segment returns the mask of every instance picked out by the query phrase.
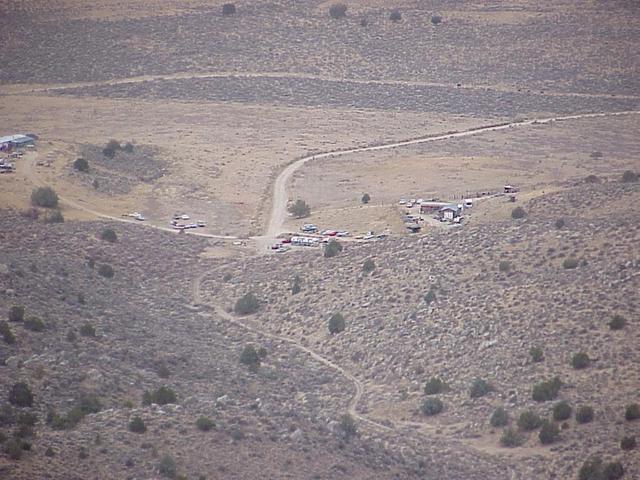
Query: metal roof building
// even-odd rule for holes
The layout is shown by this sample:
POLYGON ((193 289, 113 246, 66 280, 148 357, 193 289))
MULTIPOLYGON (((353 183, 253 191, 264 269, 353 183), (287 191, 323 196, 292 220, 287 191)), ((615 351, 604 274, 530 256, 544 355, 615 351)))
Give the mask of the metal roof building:
POLYGON ((35 140, 33 138, 23 134, 16 134, 12 135, 0 137, 0 146, 7 145, 11 145, 15 147, 25 146, 27 145, 34 144, 35 140))

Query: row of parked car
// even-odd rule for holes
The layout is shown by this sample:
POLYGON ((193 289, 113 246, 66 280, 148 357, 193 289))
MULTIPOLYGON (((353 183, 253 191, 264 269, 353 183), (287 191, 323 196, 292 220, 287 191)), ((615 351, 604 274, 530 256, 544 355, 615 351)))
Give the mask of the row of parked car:
POLYGON ((318 233, 321 235, 329 237, 344 237, 349 236, 349 232, 341 230, 333 230, 329 229, 319 232, 318 227, 313 224, 305 224, 299 228, 304 233, 318 233))
POLYGON ((180 230, 193 229, 201 227, 206 227, 206 223, 200 220, 195 222, 187 223, 181 223, 181 220, 190 220, 190 216, 186 214, 174 214, 170 223, 174 229, 180 230))

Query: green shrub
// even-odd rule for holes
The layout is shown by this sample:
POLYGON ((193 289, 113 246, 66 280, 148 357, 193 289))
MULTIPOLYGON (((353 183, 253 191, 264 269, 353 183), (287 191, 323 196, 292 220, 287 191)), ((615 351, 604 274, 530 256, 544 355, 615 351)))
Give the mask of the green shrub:
POLYGON ((44 453, 45 456, 50 458, 55 456, 55 452, 51 447, 47 447, 47 448, 44 453))
POLYGON ((162 386, 154 391, 145 391, 143 395, 143 405, 149 405, 153 403, 160 405, 171 404, 177 403, 177 397, 174 391, 170 387, 162 386))
POLYGON ((54 210, 47 213, 44 218, 44 223, 48 224, 63 223, 64 223, 64 217, 60 211, 61 210, 54 210))
POLYGON ((560 434, 560 430, 557 424, 554 423, 547 420, 544 420, 541 425, 541 429, 538 436, 541 443, 545 445, 550 444, 556 442, 559 438, 560 434))
POLYGON ((17 421, 17 424, 21 426, 32 427, 37 423, 38 418, 36 414, 32 412, 24 412, 19 414, 17 421))
POLYGON ((340 423, 340 427, 346 439, 348 440, 357 435, 357 425, 354 418, 349 414, 344 414, 341 418, 340 423))
POLYGON ((635 403, 631 404, 626 407, 625 415, 625 419, 629 421, 640 419, 640 405, 635 403))
POLYGON ((29 330, 36 332, 40 332, 44 330, 45 329, 45 325, 43 321, 39 318, 37 317, 28 317, 24 322, 24 326, 29 330))
POLYGON ((343 248, 341 244, 337 241, 332 239, 327 243, 325 244, 324 249, 324 257, 326 258, 330 258, 336 256, 341 252, 343 248))
POLYGON ((526 217, 527 215, 526 211, 521 206, 514 208, 511 213, 511 217, 514 219, 521 219, 526 217))
POLYGON ((573 355, 571 363, 574 369, 583 369, 589 366, 590 363, 590 359, 587 353, 580 352, 573 355))
POLYGON ((234 309, 235 313, 241 315, 247 315, 252 314, 258 311, 260 304, 253 292, 248 292, 243 296, 238 299, 235 304, 234 309))
POLYGON ((433 395, 445 392, 448 388, 448 385, 444 381, 437 377, 432 377, 427 381, 425 385, 424 390, 425 395, 433 395))
POLYGON ((300 276, 296 274, 293 279, 291 291, 293 295, 300 293, 301 289, 301 281, 300 276))
POLYGON ((513 448, 521 445, 525 440, 523 436, 520 432, 513 428, 508 428, 503 431, 500 440, 500 444, 505 447, 513 448))
POLYGON ((428 305, 429 305, 434 301, 436 300, 436 296, 435 291, 433 287, 431 287, 428 292, 424 295, 424 299, 427 304, 428 305))
POLYGON ((104 156, 108 157, 109 158, 114 158, 117 152, 118 151, 122 149, 122 148, 119 142, 113 139, 111 139, 102 150, 104 156))
POLYGON ((401 12, 397 9, 395 9, 391 11, 389 19, 394 22, 398 22, 401 21, 402 17, 401 12))
POLYGON ((364 273, 369 273, 375 270, 375 264, 373 260, 371 259, 366 259, 363 264, 363 265, 362 269, 364 273))
POLYGON ((227 3, 222 5, 222 14, 225 15, 232 15, 236 13, 236 9, 235 4, 231 3, 227 3))
POLYGON ((592 175, 588 175, 585 179, 585 182, 591 184, 597 184, 601 182, 601 180, 598 176, 591 174, 592 175))
POLYGON ((555 226, 557 229, 561 229, 565 227, 565 220, 562 218, 556 219, 555 226))
POLYGON ((367 193, 363 194, 361 201, 363 204, 367 204, 370 202, 371 198, 369 194, 367 193))
POLYGON ((627 183, 633 183, 638 181, 639 175, 632 171, 628 170, 623 173, 622 178, 622 182, 627 183))
POLYGON ((257 370, 261 363, 261 358, 256 350, 253 345, 249 344, 244 347, 241 353, 240 358, 240 362, 248 367, 253 370, 257 370))
POLYGON ((12 438, 5 443, 3 448, 4 452, 8 455, 10 459, 15 460, 20 460, 24 451, 22 441, 16 438, 12 438))
POLYGON ((109 228, 105 228, 101 231, 100 238, 103 240, 113 243, 117 242, 118 238, 116 233, 113 229, 109 228))
POLYGON ((16 382, 12 387, 9 392, 8 399, 11 404, 20 407, 32 407, 33 403, 33 396, 29 387, 27 383, 23 382, 16 382))
POLYGON ((131 142, 127 142, 122 149, 127 153, 132 153, 134 150, 134 146, 131 142))
POLYGON ((25 307, 23 306, 17 306, 15 305, 10 308, 8 316, 9 321, 14 322, 19 322, 23 321, 25 312, 25 307))
POLYGON ((59 200, 57 195, 52 188, 47 186, 48 187, 39 187, 33 190, 31 197, 31 203, 35 206, 43 207, 48 208, 57 208, 59 200))
POLYGON ((557 421, 562 421, 567 420, 571 417, 572 411, 571 407, 567 401, 562 401, 553 406, 553 419, 557 421))
POLYGON ((147 429, 146 425, 142 418, 138 416, 134 416, 129 423, 128 427, 131 432, 136 433, 145 433, 147 429))
POLYGON ((504 260, 499 262, 499 268, 500 272, 509 272, 511 269, 511 263, 508 261, 504 260))
POLYGON ((336 19, 341 18, 346 16, 347 6, 344 4, 340 3, 332 5, 329 9, 329 13, 332 18, 336 19))
POLYGON ((487 394, 494 389, 492 387, 487 381, 477 378, 472 383, 470 390, 470 398, 476 398, 481 397, 487 394))
POLYGON ((532 346, 529 351, 529 353, 533 362, 538 363, 543 361, 544 359, 544 355, 543 351, 540 347, 536 346, 532 346))
POLYGON ((96 332, 95 327, 91 324, 87 322, 80 327, 79 332, 82 336, 87 337, 94 337, 96 336, 96 332))
POLYGON ((90 414, 97 413, 101 411, 103 407, 101 402, 98 396, 94 394, 85 394, 87 395, 82 395, 78 401, 77 406, 81 411, 84 415, 90 414))
POLYGON ((346 326, 344 316, 338 312, 333 314, 330 318, 328 322, 328 328, 330 333, 333 334, 342 333, 340 332, 344 331, 346 326))
POLYGON ((619 461, 615 461, 607 463, 604 467, 603 473, 605 480, 618 480, 624 476, 624 469, 622 465, 619 461))
POLYGON ((204 416, 200 416, 196 421, 196 425, 199 430, 204 431, 209 431, 216 426, 215 425, 215 424, 211 418, 204 416))
POLYGON ((627 451, 635 449, 637 445, 636 438, 635 436, 626 436, 621 439, 620 444, 620 448, 623 450, 627 451))
POLYGON ((497 407, 494 411, 490 418, 490 424, 494 427, 501 427, 506 426, 509 422, 509 416, 506 410, 502 407, 497 407))
POLYGON ((443 410, 444 406, 443 402, 438 398, 434 398, 430 397, 425 399, 424 400, 421 406, 421 410, 424 415, 428 416, 432 416, 438 414, 443 410))
POLYGON ((442 21, 442 17, 438 15, 433 15, 431 18, 431 23, 434 25, 439 25, 442 21))
POLYGON ((592 421, 594 417, 594 411, 592 407, 588 406, 580 406, 576 411, 575 417, 577 422, 581 424, 588 423, 592 421))
POLYGON ((517 423, 518 427, 524 431, 531 431, 541 427, 542 421, 538 414, 531 410, 527 410, 522 412, 518 418, 517 423))
POLYGON ((102 266, 101 264, 98 270, 98 274, 106 278, 112 278, 114 275, 114 270, 111 266, 107 264, 103 264, 102 266))
POLYGON ((626 324, 626 319, 620 315, 615 315, 609 323, 609 328, 612 330, 619 330, 623 328, 626 324))
POLYGON ((309 205, 303 200, 299 199, 288 207, 288 211, 293 214, 297 218, 304 218, 309 216, 311 211, 309 205))
POLYGON ((163 476, 172 479, 176 477, 177 473, 177 468, 175 462, 171 456, 166 453, 162 458, 159 464, 158 469, 159 473, 163 476))
POLYGON ((85 173, 89 171, 89 164, 87 160, 83 158, 78 158, 73 162, 73 166, 75 170, 85 173))
POLYGON ((552 400, 556 398, 562 385, 562 383, 558 376, 553 378, 553 379, 545 381, 539 383, 534 385, 532 391, 532 399, 539 402, 552 400))
POLYGON ((11 345, 15 343, 16 341, 15 337, 8 323, 4 321, 0 321, 0 335, 2 335, 3 339, 4 340, 6 344, 11 345))
POLYGON ((579 263, 577 259, 573 257, 569 257, 564 260, 562 265, 564 269, 573 269, 577 268, 578 264, 579 263))
POLYGON ((169 369, 166 365, 165 363, 160 363, 157 367, 156 372, 160 378, 166 379, 167 378, 171 375, 171 373, 169 369))

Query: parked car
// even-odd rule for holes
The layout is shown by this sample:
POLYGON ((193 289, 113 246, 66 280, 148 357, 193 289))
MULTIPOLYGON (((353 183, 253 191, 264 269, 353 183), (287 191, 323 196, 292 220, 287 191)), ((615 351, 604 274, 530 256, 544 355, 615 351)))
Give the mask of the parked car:
POLYGON ((203 221, 197 221, 197 226, 200 227, 206 227, 206 223, 203 221))
POLYGON ((184 220, 188 220, 190 219, 189 215, 185 214, 182 214, 180 217, 180 219, 184 220))
POLYGON ((336 234, 337 237, 345 237, 349 236, 349 232, 347 231, 338 231, 336 234))
POLYGON ((300 227, 300 229, 302 232, 311 233, 315 232, 319 229, 313 224, 304 224, 304 225, 300 227))
POLYGON ((338 232, 334 230, 326 230, 321 233, 321 234, 327 236, 336 236, 338 232))

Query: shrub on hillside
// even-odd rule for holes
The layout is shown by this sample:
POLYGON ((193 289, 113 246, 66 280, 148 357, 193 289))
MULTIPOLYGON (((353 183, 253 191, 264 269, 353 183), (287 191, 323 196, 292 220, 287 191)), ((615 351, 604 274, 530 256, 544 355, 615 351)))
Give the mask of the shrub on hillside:
POLYGON ((571 417, 572 411, 571 407, 567 401, 562 401, 553 406, 553 419, 557 421, 562 421, 567 420, 571 417))
POLYGON ((434 25, 439 25, 442 21, 442 17, 438 15, 433 15, 431 18, 431 23, 434 25))
POLYGON ((231 15, 236 13, 236 9, 235 4, 229 3, 227 3, 222 5, 222 14, 225 15, 231 15))
POLYGON ((138 416, 134 416, 129 423, 128 427, 131 432, 136 433, 145 433, 147 429, 146 425, 142 418, 138 416))
POLYGON ((544 355, 543 351, 540 347, 536 346, 532 346, 529 351, 529 353, 533 362, 536 363, 542 362, 544 359, 544 355))
POLYGON ((145 391, 143 395, 143 405, 149 405, 153 403, 160 405, 171 404, 177 403, 177 397, 174 391, 170 387, 162 386, 154 391, 145 391))
POLYGON ((343 315, 339 312, 333 314, 330 318, 328 322, 328 327, 329 331, 332 335, 335 334, 340 333, 345 330, 346 324, 343 315))
POLYGON ((487 394, 494 389, 492 387, 487 381, 477 378, 472 383, 470 390, 470 398, 476 398, 481 397, 487 394))
POLYGON ((10 345, 14 344, 16 340, 14 335, 8 323, 4 321, 0 321, 0 335, 2 335, 3 339, 4 340, 6 344, 10 345))
POLYGON ((46 186, 47 187, 39 187, 33 190, 31 197, 31 203, 36 206, 47 208, 57 208, 59 200, 57 195, 54 190, 50 187, 46 186))
POLYGON ((424 295, 424 299, 427 304, 428 305, 429 305, 434 301, 436 300, 436 296, 435 291, 433 287, 431 287, 428 292, 424 295))
POLYGON ((601 180, 598 176, 591 174, 592 175, 588 175, 585 179, 585 182, 591 184, 597 184, 601 182, 601 180))
POLYGON ((101 402, 98 396, 94 394, 85 394, 80 397, 77 403, 77 407, 81 410, 82 413, 86 415, 100 412, 103 407, 101 402))
POLYGON ((622 465, 619 461, 610 462, 605 465, 603 470, 604 480, 618 480, 624 476, 624 469, 622 465))
POLYGON ((9 392, 8 399, 11 404, 20 407, 32 407, 33 403, 33 396, 29 387, 27 383, 23 382, 16 382, 12 387, 9 392))
POLYGON ((538 436, 541 443, 545 445, 550 444, 556 442, 559 438, 560 434, 560 430, 557 424, 554 423, 547 420, 544 420, 541 425, 541 429, 538 436))
POLYGON ((627 183, 633 183, 638 181, 639 177, 639 175, 632 171, 628 170, 623 173, 622 178, 622 182, 627 183))
POLYGON ((85 173, 89 171, 89 164, 87 160, 83 158, 78 158, 73 162, 73 166, 75 170, 85 173))
POLYGON ((235 304, 234 309, 235 313, 239 315, 248 315, 257 312, 260 306, 259 302, 253 292, 248 292, 243 296, 238 299, 235 304))
POLYGON ((96 331, 94 326, 88 322, 86 322, 80 327, 79 332, 82 336, 89 337, 95 337, 96 335, 96 331))
POLYGON ((363 265, 362 269, 364 273, 369 273, 375 270, 375 262, 371 259, 366 259, 363 264, 363 265))
POLYGON ((626 436, 621 439, 620 444, 620 448, 623 450, 627 451, 635 449, 637 445, 636 438, 635 436, 626 436))
POLYGON ((39 318, 37 317, 28 317, 24 322, 24 326, 29 330, 36 332, 40 332, 44 330, 45 328, 44 322, 39 318))
POLYGON ((338 3, 331 6, 330 5, 329 12, 330 16, 335 19, 341 18, 346 16, 347 7, 346 5, 342 3, 338 3))
POLYGON ((626 319, 620 315, 615 315, 609 323, 609 328, 612 330, 619 330, 623 328, 626 324, 626 319))
POLYGON ((577 259, 573 257, 569 257, 564 260, 562 265, 564 269, 573 269, 577 268, 578 264, 579 263, 577 259))
POLYGON ((114 275, 114 270, 110 265, 106 264, 102 264, 98 269, 98 274, 105 278, 111 279, 114 275))
POLYGON ((158 470, 161 475, 168 478, 174 479, 177 475, 177 468, 174 460, 169 454, 165 454, 162 458, 158 466, 158 470))
POLYGON ((102 150, 103 155, 109 158, 114 158, 117 152, 122 148, 119 142, 113 139, 111 139, 102 150))
POLYGON ((113 229, 109 228, 105 228, 101 231, 100 236, 100 238, 111 243, 115 243, 118 239, 116 232, 113 229))
POLYGON ((391 21, 397 22, 401 20, 402 18, 401 12, 397 9, 393 9, 395 10, 392 10, 389 17, 391 21))
POLYGON ((592 421, 594 417, 594 411, 592 407, 588 406, 580 406, 576 411, 575 417, 577 422, 581 424, 588 423, 592 421))
POLYGON ((427 381, 425 385, 424 390, 425 395, 433 395, 437 394, 442 393, 448 390, 448 385, 444 381, 437 377, 432 377, 427 381))
POLYGON ((9 311, 8 316, 9 321, 15 322, 19 322, 23 321, 24 318, 25 308, 24 306, 17 306, 15 305, 11 307, 9 311))
POLYGON ((8 455, 10 459, 15 460, 20 460, 24 451, 22 441, 17 438, 12 438, 5 443, 3 448, 4 452, 8 455))
POLYGON ((292 294, 295 295, 301 292, 301 280, 300 276, 296 274, 293 279, 291 290, 292 294))
POLYGON ((527 410, 522 412, 518 418, 517 424, 520 429, 524 431, 531 431, 536 429, 542 425, 542 421, 538 414, 531 410, 527 410))
POLYGON ((369 194, 367 193, 363 194, 361 201, 363 204, 367 204, 370 202, 371 198, 369 194))
POLYGON ((204 416, 200 416, 196 421, 196 425, 199 430, 204 431, 209 431, 216 426, 215 425, 215 424, 211 418, 204 416))
POLYGON ((532 399, 539 402, 552 400, 556 398, 562 385, 562 383, 558 376, 553 378, 554 379, 547 380, 534 385, 532 391, 532 399))
POLYGON ((625 419, 629 421, 640 419, 640 405, 635 403, 634 403, 627 406, 625 412, 625 419))
POLYGON ((558 229, 560 229, 564 228, 566 224, 564 219, 562 218, 558 218, 555 223, 555 227, 558 229))
POLYGON ((499 270, 502 272, 509 272, 511 269, 511 263, 508 261, 504 260, 499 262, 499 270))
POLYGON ((438 398, 425 398, 421 406, 421 410, 424 415, 429 416, 433 416, 443 411, 444 405, 442 401, 438 398))
POLYGON ((513 428, 506 428, 503 432, 500 438, 500 443, 502 446, 511 448, 519 446, 523 443, 525 439, 523 435, 517 430, 513 428))
POLYGON ((514 208, 511 213, 511 217, 514 219, 521 219, 526 217, 527 215, 526 211, 521 206, 514 208))
POLYGON ((131 142, 127 142, 122 149, 124 151, 127 153, 132 153, 134 150, 134 146, 131 142))
POLYGON ((253 370, 257 370, 261 363, 261 358, 256 350, 253 345, 249 344, 244 347, 241 353, 240 358, 240 362, 248 367, 253 370))
POLYGON ((589 355, 584 352, 578 352, 572 356, 571 363, 574 369, 583 369, 589 366, 590 362, 589 355))
POLYGON ((617 480, 623 477, 624 473, 624 469, 621 463, 617 461, 611 462, 605 464, 599 456, 593 456, 585 461, 578 473, 578 480, 617 480))
POLYGON ((507 411, 502 407, 497 407, 494 411, 490 418, 490 424, 494 427, 499 427, 506 426, 509 422, 509 416, 507 411))
POLYGON ((341 416, 340 427, 346 439, 348 440, 357 435, 357 425, 354 418, 348 413, 341 416))
POLYGON ((47 213, 44 218, 44 223, 48 224, 63 223, 64 223, 64 217, 60 210, 54 210, 52 211, 47 213))
POLYGON ((326 258, 330 258, 336 256, 341 252, 343 248, 342 246, 338 241, 334 240, 330 240, 329 242, 325 244, 324 249, 324 257, 326 258))
POLYGON ((297 218, 304 218, 310 216, 310 206, 303 200, 299 199, 288 207, 288 211, 293 214, 297 218))

